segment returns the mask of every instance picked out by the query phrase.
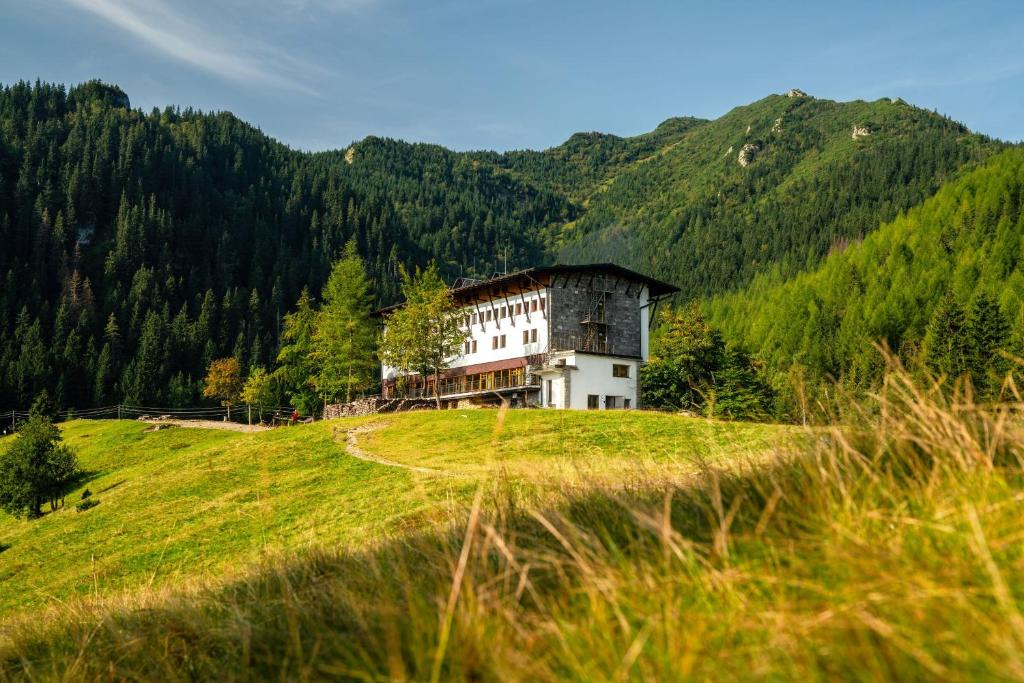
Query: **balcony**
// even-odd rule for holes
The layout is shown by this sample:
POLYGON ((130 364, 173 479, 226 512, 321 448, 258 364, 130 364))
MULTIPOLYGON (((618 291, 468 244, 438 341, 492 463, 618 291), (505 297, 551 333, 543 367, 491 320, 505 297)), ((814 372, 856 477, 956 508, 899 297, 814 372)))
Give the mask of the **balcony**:
POLYGON ((549 345, 550 351, 573 351, 606 354, 610 354, 614 353, 613 348, 608 339, 597 336, 585 335, 566 335, 562 336, 553 336, 549 345))
MULTIPOLYGON (((526 375, 525 368, 515 368, 510 370, 506 370, 447 378, 442 377, 440 381, 440 394, 441 398, 465 395, 516 390, 537 389, 540 385, 539 378, 526 375)), ((410 398, 435 397, 433 377, 427 377, 425 384, 419 381, 417 377, 411 377, 412 383, 403 390, 397 388, 393 382, 385 387, 385 395, 392 397, 397 395, 410 398)))

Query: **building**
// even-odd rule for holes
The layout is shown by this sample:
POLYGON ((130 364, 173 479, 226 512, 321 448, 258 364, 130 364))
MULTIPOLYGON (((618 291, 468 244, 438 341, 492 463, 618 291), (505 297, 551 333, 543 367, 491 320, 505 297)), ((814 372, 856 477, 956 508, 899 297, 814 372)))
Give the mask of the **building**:
MULTIPOLYGON (((559 265, 528 269, 482 281, 458 281, 451 292, 461 311, 468 337, 460 355, 450 360, 450 367, 440 378, 442 400, 447 406, 497 403, 505 399, 513 405, 581 409, 631 408, 640 406, 639 368, 648 360, 648 331, 658 301, 680 290, 674 286, 613 264, 559 265)), ((382 383, 384 397, 402 395, 433 396, 435 379, 414 374, 400 378, 398 369, 383 366, 382 383)), ((385 317, 401 304, 378 311, 385 317)))

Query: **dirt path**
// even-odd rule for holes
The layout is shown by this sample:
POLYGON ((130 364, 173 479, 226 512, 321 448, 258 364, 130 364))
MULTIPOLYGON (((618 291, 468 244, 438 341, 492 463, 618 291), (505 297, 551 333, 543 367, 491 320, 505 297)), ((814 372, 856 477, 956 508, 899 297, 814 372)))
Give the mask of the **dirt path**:
MULTIPOLYGON (((358 442, 359 436, 387 426, 388 422, 376 422, 345 430, 344 435, 347 453, 355 458, 381 465, 400 468, 427 474, 446 474, 439 470, 401 463, 370 454, 361 448, 358 442)), ((335 429, 335 440, 339 438, 338 429, 335 429)))
POLYGON ((146 420, 144 424, 157 425, 171 425, 186 428, 209 429, 215 429, 250 433, 264 431, 270 428, 260 425, 250 425, 226 421, 206 420, 187 420, 167 419, 161 420, 154 419, 150 420, 146 420))

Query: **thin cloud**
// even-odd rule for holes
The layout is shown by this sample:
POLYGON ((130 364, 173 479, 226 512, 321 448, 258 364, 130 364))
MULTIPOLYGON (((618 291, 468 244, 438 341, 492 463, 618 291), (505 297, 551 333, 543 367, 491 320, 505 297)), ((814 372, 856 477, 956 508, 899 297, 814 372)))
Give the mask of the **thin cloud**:
MULTIPOLYGON (((241 48, 229 44, 158 0, 143 2, 136 0, 65 0, 70 4, 97 16, 135 37, 151 49, 181 62, 203 70, 230 81, 250 85, 270 85, 290 88, 313 95, 318 94, 303 84, 267 65, 268 58, 246 53, 241 48)), ((280 56, 273 61, 295 61, 280 56)))

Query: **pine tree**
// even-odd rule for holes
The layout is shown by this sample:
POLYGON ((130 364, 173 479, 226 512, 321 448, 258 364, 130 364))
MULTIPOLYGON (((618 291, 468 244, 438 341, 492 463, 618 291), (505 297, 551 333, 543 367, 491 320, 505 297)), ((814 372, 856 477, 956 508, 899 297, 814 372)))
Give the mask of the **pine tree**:
POLYGON ((937 307, 928 325, 923 346, 923 355, 925 363, 931 370, 952 380, 958 379, 969 370, 972 356, 972 340, 968 329, 967 314, 953 295, 946 295, 937 307))
POLYGON ((998 303, 990 296, 982 292, 975 299, 968 313, 966 332, 969 336, 970 349, 969 368, 975 385, 983 396, 990 396, 996 392, 1010 369, 1010 363, 1004 354, 1008 349, 1010 342, 1010 326, 998 303))
POLYGON ((355 392, 366 390, 374 385, 377 368, 375 357, 377 326, 370 316, 372 307, 371 284, 367 277, 364 262, 357 254, 354 241, 348 241, 343 257, 335 263, 322 293, 322 303, 316 319, 312 342, 312 356, 318 368, 313 380, 318 391, 328 400, 343 396, 346 403, 350 402, 355 392))
POLYGON ((316 374, 316 368, 312 359, 313 344, 312 340, 316 322, 316 312, 311 303, 308 291, 304 288, 296 304, 296 310, 284 316, 281 338, 283 343, 277 357, 278 368, 273 372, 274 379, 279 382, 292 404, 303 414, 313 414, 319 405, 317 396, 312 385, 312 379, 316 374))

